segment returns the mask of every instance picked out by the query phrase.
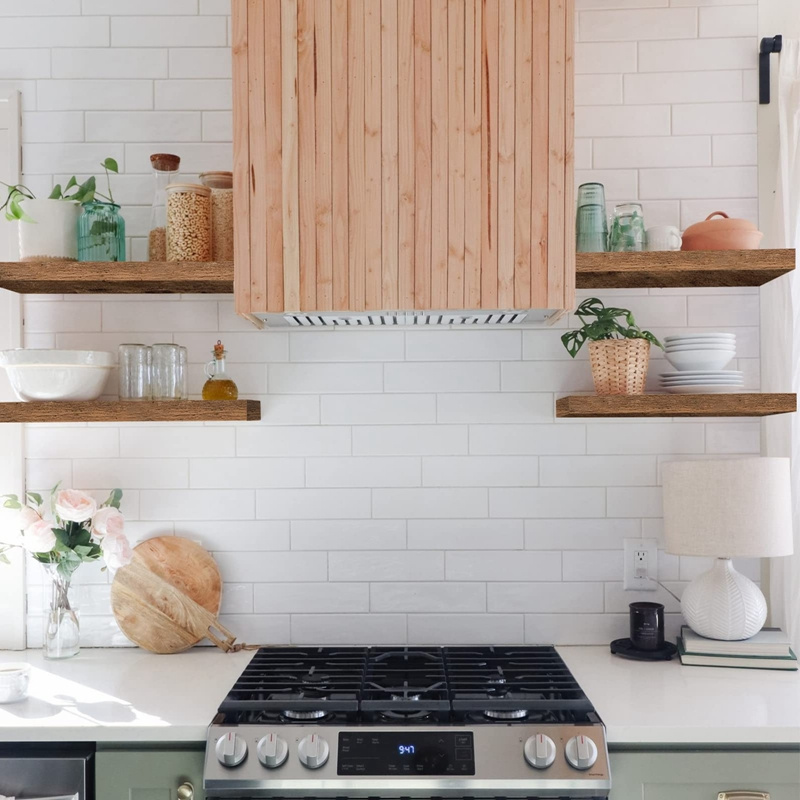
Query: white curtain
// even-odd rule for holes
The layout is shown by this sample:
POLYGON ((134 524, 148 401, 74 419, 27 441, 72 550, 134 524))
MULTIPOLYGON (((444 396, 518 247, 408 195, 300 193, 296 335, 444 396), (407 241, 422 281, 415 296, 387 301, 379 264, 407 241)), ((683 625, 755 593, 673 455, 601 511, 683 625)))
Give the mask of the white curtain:
MULTIPOLYGON (((778 99, 779 127, 779 165, 772 236, 773 247, 800 248, 800 40, 785 40, 780 59, 778 99)), ((764 424, 763 450, 765 455, 790 457, 792 461, 794 548, 794 556, 770 559, 770 606, 773 624, 781 627, 788 633, 796 651, 800 649, 800 414, 766 417, 764 424)), ((794 273, 764 286, 761 292, 762 341, 761 346, 762 390, 769 392, 800 392, 800 282, 796 269, 794 273)))

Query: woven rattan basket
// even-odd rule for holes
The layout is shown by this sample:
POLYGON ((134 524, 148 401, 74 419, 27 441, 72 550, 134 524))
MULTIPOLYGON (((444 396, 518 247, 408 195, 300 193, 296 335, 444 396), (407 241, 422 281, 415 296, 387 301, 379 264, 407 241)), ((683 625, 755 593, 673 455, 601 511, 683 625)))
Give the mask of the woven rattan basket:
POLYGON ((590 341, 589 346, 590 360, 595 389, 598 395, 616 394, 621 395, 632 395, 644 393, 645 383, 649 364, 650 344, 646 339, 617 339, 611 340, 590 341))

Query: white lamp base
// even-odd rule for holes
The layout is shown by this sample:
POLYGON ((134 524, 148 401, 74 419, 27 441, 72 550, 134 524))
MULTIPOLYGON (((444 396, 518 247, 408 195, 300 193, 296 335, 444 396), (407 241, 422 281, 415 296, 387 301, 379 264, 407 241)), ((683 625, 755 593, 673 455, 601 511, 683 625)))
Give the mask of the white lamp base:
POLYGON ((695 633, 708 638, 720 640, 744 640, 754 635, 763 627, 767 614, 767 605, 763 594, 757 585, 734 569, 730 559, 718 558, 711 569, 695 578, 684 590, 681 601, 682 613, 688 625, 695 633))

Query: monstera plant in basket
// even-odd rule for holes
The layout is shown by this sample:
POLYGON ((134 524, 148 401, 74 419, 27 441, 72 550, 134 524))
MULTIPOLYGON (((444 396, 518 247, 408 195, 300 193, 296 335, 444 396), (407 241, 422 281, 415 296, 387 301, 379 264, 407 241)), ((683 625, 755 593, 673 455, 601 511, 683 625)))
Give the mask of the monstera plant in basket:
POLYGON ((589 341, 589 354, 595 390, 599 395, 616 394, 643 394, 648 369, 651 343, 663 349, 662 343, 649 331, 640 329, 636 323, 632 313, 626 309, 605 306, 599 298, 586 298, 574 313, 583 324, 581 328, 566 333, 560 338, 573 359, 585 343, 589 341))

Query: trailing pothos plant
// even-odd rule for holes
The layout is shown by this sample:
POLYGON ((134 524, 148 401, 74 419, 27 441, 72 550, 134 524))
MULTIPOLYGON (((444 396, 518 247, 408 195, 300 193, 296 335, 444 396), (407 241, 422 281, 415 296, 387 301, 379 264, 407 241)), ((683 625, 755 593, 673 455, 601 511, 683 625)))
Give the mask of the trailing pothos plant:
MULTIPOLYGON (((93 175, 79 184, 75 176, 71 177, 62 190, 61 184, 56 184, 53 188, 47 199, 58 200, 64 200, 84 204, 92 201, 99 197, 110 203, 114 203, 110 181, 110 172, 118 174, 118 164, 115 159, 109 157, 104 160, 101 165, 105 170, 108 184, 108 195, 104 195, 97 190, 96 179, 93 175)), ((35 199, 35 195, 30 188, 22 184, 10 184, 0 181, 0 185, 5 186, 8 190, 6 198, 0 207, 8 221, 14 221, 35 222, 32 218, 26 213, 21 204, 25 199, 35 199)))
POLYGON ((640 329, 636 323, 633 314, 627 309, 607 307, 597 298, 586 298, 574 313, 583 324, 581 328, 563 334, 561 340, 573 359, 586 341, 596 341, 614 339, 644 339, 662 349, 664 345, 649 331, 640 329), (624 318, 625 324, 619 321, 620 318, 624 318))

